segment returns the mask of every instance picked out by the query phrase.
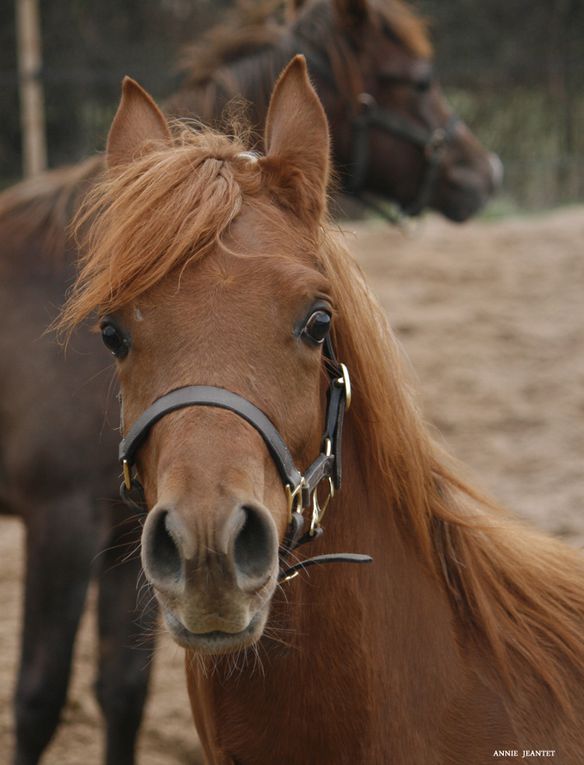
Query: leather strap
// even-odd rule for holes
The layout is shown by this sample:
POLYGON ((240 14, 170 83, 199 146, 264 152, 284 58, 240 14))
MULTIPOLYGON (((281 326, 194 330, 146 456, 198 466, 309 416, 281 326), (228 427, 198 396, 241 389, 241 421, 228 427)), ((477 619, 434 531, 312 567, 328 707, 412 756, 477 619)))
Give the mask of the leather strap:
POLYGON ((280 574, 279 579, 279 583, 291 578, 301 571, 313 565, 319 565, 331 563, 370 563, 373 561, 372 556, 353 553, 335 553, 331 554, 324 554, 305 559, 292 565, 280 574))
POLYGON ((153 425, 168 413, 191 406, 208 406, 221 408, 234 412, 255 428, 262 437, 278 469, 283 482, 290 485, 293 490, 300 484, 301 476, 285 443, 278 431, 269 419, 260 409, 243 397, 225 389, 213 386, 187 386, 173 391, 157 399, 139 418, 132 426, 128 434, 121 442, 119 448, 119 460, 133 466, 137 451, 146 439, 153 425))
MULTIPOLYGON (((461 121, 457 115, 451 115, 444 126, 431 130, 419 125, 393 111, 379 107, 372 97, 365 98, 369 94, 362 94, 362 110, 352 121, 352 154, 351 173, 348 184, 349 191, 357 196, 361 195, 370 163, 369 150, 369 132, 371 128, 385 131, 419 147, 424 151, 426 162, 423 177, 415 198, 403 211, 406 215, 417 215, 426 207, 430 200, 438 175, 441 156, 444 148, 453 137, 461 121)), ((367 204, 367 199, 362 199, 367 204)))

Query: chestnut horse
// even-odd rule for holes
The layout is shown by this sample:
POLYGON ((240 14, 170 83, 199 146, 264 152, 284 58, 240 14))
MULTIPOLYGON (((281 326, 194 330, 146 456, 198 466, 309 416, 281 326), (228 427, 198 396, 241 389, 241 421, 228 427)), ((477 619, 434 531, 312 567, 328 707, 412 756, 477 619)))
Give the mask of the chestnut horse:
POLYGON ((326 202, 330 144, 325 113, 308 79, 305 61, 298 55, 275 85, 266 122, 264 156, 253 155, 239 140, 178 125, 172 130, 150 96, 129 79, 107 141, 108 174, 89 199, 81 274, 60 322, 67 329, 97 312, 104 342, 117 358, 124 437, 119 449, 127 488, 143 489, 149 510, 142 534, 142 562, 172 636, 186 651, 186 672, 194 718, 210 765, 333 763, 337 765, 483 765, 512 761, 514 749, 532 763, 546 751, 561 765, 581 764, 584 750, 584 559, 580 553, 506 516, 458 478, 423 426, 402 374, 398 348, 358 269, 327 223, 326 202), (372 554, 373 565, 351 567, 349 551, 372 554), (335 488, 322 528, 324 497, 335 488))
MULTIPOLYGON (((0 511, 20 513, 27 526, 27 562, 22 651, 15 703, 17 740, 15 761, 21 765, 34 765, 54 732, 67 691, 73 644, 86 593, 92 562, 99 579, 99 662, 97 692, 108 730, 107 756, 108 765, 131 765, 146 689, 153 613, 135 609, 138 559, 119 566, 141 531, 133 513, 124 514, 112 499, 117 493, 112 460, 114 435, 104 411, 112 408, 107 357, 94 353, 91 338, 84 329, 76 335, 66 359, 51 337, 43 335, 75 274, 77 254, 74 242, 65 236, 66 225, 84 193, 103 171, 101 157, 73 167, 51 172, 0 194, 0 301, 5 316, 0 338, 2 366, 0 377, 0 511)), ((285 62, 298 50, 305 53, 331 123, 335 159, 343 185, 355 192, 374 191, 393 199, 413 213, 425 204, 453 219, 462 221, 480 209, 496 185, 496 164, 463 124, 453 120, 431 68, 431 49, 423 23, 400 0, 319 0, 299 9, 288 23, 275 22, 267 3, 215 30, 192 55, 190 80, 169 106, 171 111, 216 120, 231 97, 239 94, 251 102, 251 122, 263 126, 272 84, 285 62)))

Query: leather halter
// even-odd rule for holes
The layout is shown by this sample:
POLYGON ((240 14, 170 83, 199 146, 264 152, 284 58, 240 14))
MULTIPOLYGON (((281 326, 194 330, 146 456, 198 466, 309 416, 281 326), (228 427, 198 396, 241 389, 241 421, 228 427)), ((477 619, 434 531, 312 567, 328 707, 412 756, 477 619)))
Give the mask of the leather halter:
POLYGON ((454 137, 461 121, 457 115, 452 114, 444 125, 433 130, 415 123, 397 112, 379 106, 373 96, 367 93, 361 93, 358 98, 362 110, 352 120, 352 147, 351 170, 347 186, 351 193, 358 195, 362 192, 370 162, 369 146, 371 129, 378 129, 414 144, 422 149, 425 161, 424 173, 415 198, 410 204, 401 208, 404 214, 413 216, 419 214, 430 202, 438 177, 442 156, 447 145, 454 137))
MULTIPOLYGON (((137 454, 155 423, 171 412, 187 407, 202 406, 221 408, 233 412, 250 424, 262 437, 277 468, 287 496, 289 517, 289 524, 281 556, 281 565, 293 549, 319 536, 322 532, 321 521, 331 497, 341 487, 341 445, 344 414, 351 404, 351 391, 349 374, 345 365, 337 361, 329 337, 323 344, 323 355, 329 382, 324 430, 321 441, 321 452, 303 474, 295 465, 293 458, 282 436, 264 412, 242 396, 219 387, 195 385, 178 388, 160 397, 137 419, 119 445, 119 459, 122 466, 124 480, 120 488, 121 497, 126 504, 136 505, 143 502, 143 489, 133 470, 137 454), (324 480, 329 482, 329 496, 322 507, 319 502, 316 490, 324 480), (304 508, 312 508, 309 529, 304 533, 305 522, 303 512, 304 508)), ((317 563, 340 562, 364 563, 372 560, 369 556, 341 553, 312 557, 287 568, 281 567, 279 581, 291 579, 302 569, 317 563)))
MULTIPOLYGON (((430 202, 438 178, 442 156, 447 145, 452 141, 461 122, 460 118, 453 113, 443 125, 433 129, 419 124, 400 113, 391 109, 380 107, 375 98, 367 92, 361 92, 356 97, 358 112, 351 118, 351 154, 348 171, 344 175, 344 190, 360 199, 363 203, 374 209, 392 222, 398 222, 405 216, 414 216, 422 212, 430 202), (391 214, 384 208, 373 202, 363 194, 367 175, 371 162, 369 146, 370 142, 370 133, 371 129, 380 130, 417 146, 422 150, 425 162, 423 175, 414 200, 405 207, 396 202, 397 214, 391 214)), ((314 50, 305 54, 310 69, 331 87, 339 92, 339 87, 328 60, 314 50)), ((354 111, 355 105, 351 99, 346 99, 348 108, 354 111)))

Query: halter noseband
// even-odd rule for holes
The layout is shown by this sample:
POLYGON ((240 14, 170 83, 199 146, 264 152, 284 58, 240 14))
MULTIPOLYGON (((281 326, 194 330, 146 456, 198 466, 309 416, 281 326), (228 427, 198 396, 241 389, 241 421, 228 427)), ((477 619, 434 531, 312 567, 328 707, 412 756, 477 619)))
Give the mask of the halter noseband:
MULTIPOLYGON (((289 523, 281 557, 282 560, 295 548, 319 536, 322 532, 321 521, 331 498, 341 485, 341 446, 344 412, 350 408, 351 392, 349 373, 346 366, 336 360, 330 339, 325 338, 323 353, 329 382, 325 420, 320 454, 303 473, 295 466, 293 458, 282 436, 264 412, 242 396, 219 387, 195 385, 178 388, 160 397, 137 419, 119 445, 119 457, 123 472, 123 482, 119 490, 123 501, 132 505, 143 502, 143 490, 133 470, 137 454, 154 424, 171 412, 191 406, 206 406, 220 408, 233 412, 250 424, 262 437, 277 468, 287 496, 289 523), (321 507, 316 491, 324 480, 329 483, 329 496, 321 507), (304 508, 312 508, 309 529, 304 533, 304 516, 304 508)), ((293 577, 302 569, 314 564, 332 562, 371 562, 370 556, 342 553, 313 557, 281 570, 279 580, 284 581, 293 577)))

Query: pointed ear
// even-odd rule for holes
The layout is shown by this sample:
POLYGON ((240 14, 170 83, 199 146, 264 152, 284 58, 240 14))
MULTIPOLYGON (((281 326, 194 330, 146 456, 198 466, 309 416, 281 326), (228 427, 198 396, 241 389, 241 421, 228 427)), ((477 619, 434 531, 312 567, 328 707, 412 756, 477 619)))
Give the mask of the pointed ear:
POLYGON ((344 24, 348 26, 355 27, 359 26, 366 21, 369 13, 368 0, 334 0, 334 6, 338 19, 344 24))
POLYGON ((303 56, 296 55, 280 76, 273 91, 266 120, 265 137, 266 157, 261 161, 269 183, 280 202, 301 216, 309 216, 319 220, 326 207, 326 189, 328 184, 330 143, 327 119, 321 103, 308 77, 306 62, 303 56))
POLYGON ((117 111, 112 123, 108 137, 106 155, 108 167, 112 168, 132 161, 147 141, 169 141, 171 136, 167 121, 153 99, 139 84, 129 77, 125 77, 122 84, 122 97, 117 111))

